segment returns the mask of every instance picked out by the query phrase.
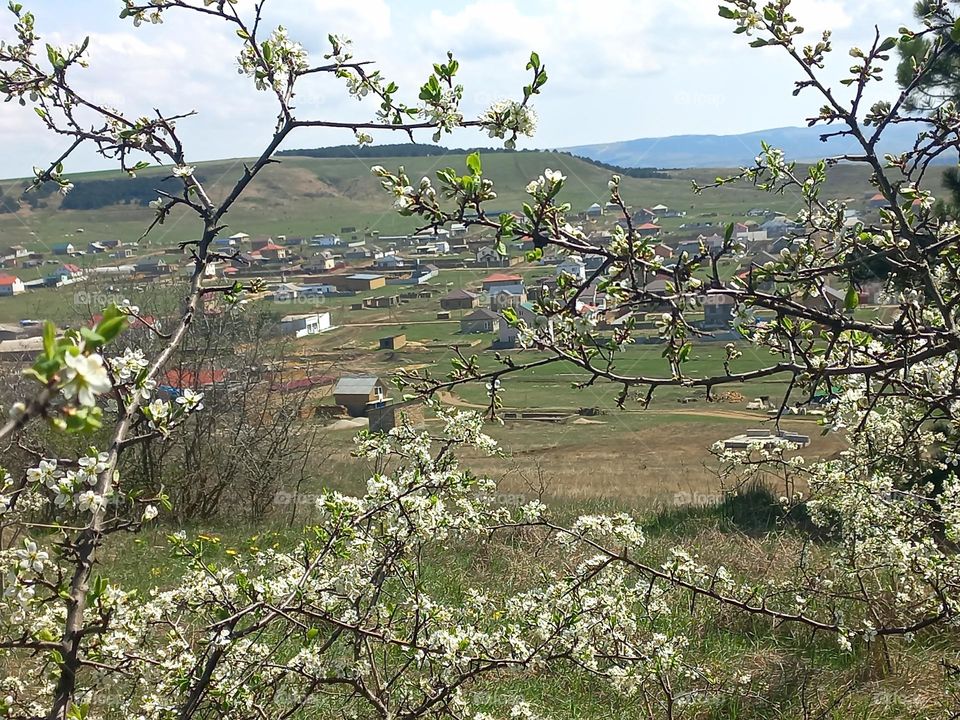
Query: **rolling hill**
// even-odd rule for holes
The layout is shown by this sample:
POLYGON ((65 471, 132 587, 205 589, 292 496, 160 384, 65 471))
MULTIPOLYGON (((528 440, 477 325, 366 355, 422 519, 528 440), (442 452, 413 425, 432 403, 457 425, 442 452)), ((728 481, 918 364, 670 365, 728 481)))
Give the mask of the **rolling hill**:
MULTIPOLYGON (((405 233, 416 227, 413 219, 400 217, 391 209, 392 201, 368 170, 377 163, 391 168, 403 164, 411 177, 433 176, 440 167, 464 168, 464 153, 453 151, 442 156, 398 158, 316 158, 288 155, 266 169, 227 217, 230 233, 242 231, 254 235, 279 235, 306 236, 350 227, 375 229, 384 234, 405 233)), ((15 213, 0 214, 0 247, 19 243, 40 251, 60 242, 116 238, 134 242, 152 219, 152 211, 138 202, 123 202, 92 210, 62 209, 60 196, 54 194, 42 199, 36 208, 25 206, 15 213)), ((559 152, 529 152, 483 154, 484 173, 496 182, 500 200, 490 210, 516 211, 526 198, 525 185, 548 167, 561 170, 569 178, 563 196, 579 212, 594 202, 605 202, 610 171, 594 163, 559 152)), ((692 213, 728 218, 750 207, 760 206, 788 212, 798 209, 796 197, 769 195, 750 187, 732 187, 695 197, 689 186, 692 177, 707 183, 721 171, 711 170, 672 171, 667 178, 623 178, 622 195, 632 206, 650 206, 661 203, 682 208, 692 213)), ((215 198, 225 194, 242 171, 244 158, 198 164, 197 173, 205 178, 207 188, 215 198)), ((200 227, 192 217, 174 214, 149 237, 148 244, 164 248, 195 237, 200 227)), ((833 193, 840 196, 859 195, 868 188, 864 173, 857 168, 836 168, 833 193)), ((85 182, 112 179, 127 182, 120 173, 101 172, 71 175, 78 188, 85 182)), ((8 196, 23 187, 23 181, 0 181, 8 196)), ((159 168, 140 173, 140 178, 155 178, 158 184, 167 173, 159 168)))
MULTIPOLYGON (((593 144, 564 148, 573 154, 602 162, 625 167, 692 168, 735 167, 751 163, 760 150, 762 140, 783 150, 789 159, 805 162, 814 161, 826 156, 859 152, 860 148, 850 138, 832 138, 826 143, 820 141, 821 134, 828 131, 821 127, 784 127, 731 135, 683 135, 637 139, 603 144, 593 144)), ((881 153, 903 152, 912 146, 916 138, 916 130, 907 126, 890 126, 884 133, 884 138, 879 147, 881 153)))

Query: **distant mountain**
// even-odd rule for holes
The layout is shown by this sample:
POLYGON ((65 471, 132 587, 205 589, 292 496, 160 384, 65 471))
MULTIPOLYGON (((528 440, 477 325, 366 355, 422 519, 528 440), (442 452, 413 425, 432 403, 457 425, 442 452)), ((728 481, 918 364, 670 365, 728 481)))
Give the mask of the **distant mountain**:
MULTIPOLYGON (((826 143, 820 141, 820 135, 831 130, 826 126, 820 127, 784 127, 733 135, 681 135, 656 138, 645 138, 602 144, 594 144, 563 148, 572 154, 608 164, 627 167, 688 168, 709 168, 736 167, 751 164, 760 151, 762 139, 783 150, 789 159, 802 162, 813 161, 829 155, 856 153, 861 150, 851 138, 832 138, 826 143)), ((916 128, 904 125, 888 126, 878 149, 882 153, 902 152, 912 147, 916 139, 916 128)))

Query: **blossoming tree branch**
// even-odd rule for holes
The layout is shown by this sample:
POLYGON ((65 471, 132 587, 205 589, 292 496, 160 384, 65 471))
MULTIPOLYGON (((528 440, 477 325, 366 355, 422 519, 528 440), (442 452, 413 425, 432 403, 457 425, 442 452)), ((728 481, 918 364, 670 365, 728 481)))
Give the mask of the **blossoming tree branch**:
MULTIPOLYGON (((465 174, 446 168, 434 178, 410 179, 403 169, 372 168, 400 212, 435 228, 455 221, 491 229, 499 243, 529 239, 534 261, 548 248, 602 258, 585 283, 568 276, 536 306, 544 322, 530 328, 513 316, 525 345, 541 350, 542 359, 482 371, 476 358, 460 355, 448 376, 407 373, 399 384, 428 395, 469 382, 488 382, 493 415, 512 374, 551 363, 572 363, 588 373, 587 385, 605 381, 621 388, 621 401, 646 400, 662 385, 714 387, 764 377, 784 376, 788 396, 827 391, 833 398, 826 424, 849 438, 849 449, 835 459, 807 466, 780 448, 720 456, 733 483, 763 471, 805 480, 812 492, 803 505, 833 540, 821 553, 798 553, 789 583, 771 582, 700 561, 691 547, 651 558, 640 521, 625 515, 589 515, 563 525, 538 501, 510 511, 490 501, 491 483, 461 466, 454 451, 462 445, 497 453, 477 414, 433 405, 440 431, 360 435, 356 452, 378 463, 362 498, 327 491, 318 502, 319 517, 293 546, 224 559, 209 538, 173 534, 170 543, 186 569, 175 581, 144 595, 103 575, 102 552, 118 532, 136 532, 158 516, 167 496, 130 490, 118 470, 121 454, 144 438, 166 436, 204 407, 201 393, 184 393, 174 404, 156 395, 158 374, 185 340, 205 295, 236 297, 258 284, 211 285, 204 281, 206 266, 224 256, 212 246, 232 208, 291 135, 306 127, 342 128, 367 144, 375 131, 442 134, 472 126, 511 146, 535 126, 531 103, 548 78, 535 52, 520 100, 497 103, 474 120, 463 117, 457 60, 448 53, 407 104, 397 86, 335 34, 318 65, 283 27, 266 29, 263 1, 242 5, 235 0, 124 0, 120 13, 139 27, 178 12, 234 29, 240 70, 277 103, 272 138, 219 203, 210 198, 177 131, 193 114, 131 117, 78 92, 72 78, 84 67, 88 43, 59 47, 43 42, 33 13, 10 2, 16 40, 0 45, 0 92, 34 110, 41 123, 66 142, 63 154, 35 170, 36 182, 71 188, 66 168, 78 147, 91 146, 131 175, 152 164, 168 168, 179 189, 158 194, 148 232, 177 208, 192 212, 200 240, 183 244, 195 261, 177 321, 154 354, 123 346, 124 330, 140 308, 109 307, 95 327, 61 334, 48 323, 41 353, 27 373, 36 391, 11 408, 0 437, 13 443, 42 423, 52 429, 44 447, 26 446, 35 462, 0 475, 2 598, 0 604, 0 715, 12 718, 291 718, 315 713, 378 718, 485 717, 482 681, 570 669, 633 699, 648 717, 681 717, 688 702, 706 694, 743 694, 748 675, 692 661, 682 623, 699 609, 766 619, 779 628, 825 636, 844 653, 866 645, 892 654, 896 644, 955 621, 960 570, 955 550, 960 510, 956 465, 960 373, 956 311, 960 296, 956 221, 936 211, 925 181, 935 158, 958 147, 956 107, 948 101, 924 116, 903 114, 906 101, 949 46, 957 20, 948 2, 931 2, 922 25, 850 50, 854 62, 839 94, 819 78, 832 48, 829 32, 807 46, 788 2, 723 1, 719 13, 755 46, 785 53, 798 67, 797 92, 820 93, 824 108, 810 123, 854 139, 861 151, 801 168, 765 145, 753 166, 714 184, 751 183, 772 192, 797 191, 804 200, 803 230, 775 261, 751 265, 744 278, 724 280, 718 265, 744 252, 730 228, 720 248, 701 247, 668 267, 634 227, 616 175, 607 188, 624 221, 608 247, 598 247, 567 221, 563 174, 549 170, 529 182, 522 220, 484 210, 497 195, 477 153, 467 157, 465 174), (505 537, 536 549, 537 581, 493 594, 466 586, 453 599, 436 588, 433 570, 451 543, 494 544, 505 537), (619 367, 620 351, 636 338, 634 322, 603 338, 577 300, 595 282, 621 310, 667 307, 660 322, 666 371, 660 376, 636 376, 619 367), (716 295, 734 300, 742 337, 772 354, 769 367, 738 371, 739 350, 730 345, 723 375, 702 377, 687 371, 700 333, 688 314, 716 295), (877 225, 845 226, 844 202, 822 198, 831 167, 840 161, 865 165, 888 204, 877 225), (350 95, 377 101, 372 121, 302 117, 295 104, 299 89, 318 74, 339 78, 350 95), (918 38, 931 38, 898 97, 864 108, 864 94, 880 78, 894 48, 918 38), (864 265, 879 266, 897 310, 884 322, 857 319, 857 287, 864 265), (903 155, 878 157, 876 147, 886 127, 908 123, 918 127, 917 144, 903 155), (105 431, 107 444, 77 453, 66 439, 105 431), (838 279, 847 285, 842 303, 825 292, 838 279)), ((517 699, 510 717, 533 718, 531 706, 517 699)))

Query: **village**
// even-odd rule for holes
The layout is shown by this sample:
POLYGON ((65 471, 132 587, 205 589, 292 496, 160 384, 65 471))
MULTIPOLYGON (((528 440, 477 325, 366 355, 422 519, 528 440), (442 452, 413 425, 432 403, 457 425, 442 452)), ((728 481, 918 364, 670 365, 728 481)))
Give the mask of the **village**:
MULTIPOLYGON (((500 255, 490 235, 457 224, 412 234, 387 236, 350 227, 309 237, 253 236, 241 231, 214 240, 218 260, 209 266, 208 286, 262 279, 263 292, 242 295, 243 312, 265 313, 271 318, 272 334, 284 344, 283 383, 266 374, 267 386, 310 392, 308 415, 335 429, 387 430, 418 412, 389 382, 395 371, 426 368, 443 375, 454 353, 478 354, 484 367, 492 367, 505 354, 537 352, 520 348, 517 328, 506 316, 517 317, 530 327, 549 320, 537 315, 537 301, 554 293, 561 274, 587 287, 577 298, 577 312, 592 319, 601 334, 612 332, 630 318, 637 331, 635 348, 626 360, 662 373, 655 307, 628 312, 608 306, 597 276, 602 257, 550 253, 532 262, 527 255, 533 245, 513 243, 500 255)), ((42 346, 40 322, 27 314, 34 296, 60 327, 75 327, 97 318, 105 300, 145 306, 132 325, 159 329, 166 320, 151 311, 148 296, 175 285, 192 272, 193 262, 180 247, 161 248, 106 239, 80 241, 80 228, 69 241, 45 251, 16 246, 4 250, 0 294, 0 361, 16 366, 31 358, 42 346)), ((633 230, 648 239, 667 271, 678 256, 720 247, 728 223, 747 250, 741 262, 723 261, 722 271, 731 275, 776 259, 797 226, 787 215, 748 207, 729 217, 684 211, 660 204, 630 211, 633 230)), ((720 396, 723 413, 701 395, 673 387, 659 393, 652 412, 700 416, 705 427, 699 449, 705 454, 716 440, 733 447, 776 439, 765 423, 777 410, 781 387, 770 382, 740 387, 720 396)), ((504 416, 514 427, 548 422, 584 424, 613 422, 632 432, 634 420, 617 418, 615 392, 594 388, 586 394, 572 388, 578 375, 573 367, 568 372, 525 379, 504 395, 504 416)), ((762 364, 732 327, 734 303, 717 296, 692 315, 702 332, 699 362, 718 369, 724 343, 734 342, 748 351, 745 363, 762 364)), ((611 241, 615 224, 627 225, 616 207, 594 203, 568 218, 600 249, 611 241)), ((203 369, 167 371, 162 388, 171 395, 229 382, 231 369, 213 359, 203 369)), ((871 218, 883 204, 867 195, 852 204, 845 222, 851 226, 871 218)), ((446 399, 469 407, 484 408, 488 400, 483 389, 465 386, 446 399)), ((862 282, 858 313, 882 304, 880 281, 862 282)), ((808 301, 843 306, 843 291, 828 287, 825 296, 808 301)), ((797 444, 809 445, 811 432, 809 424, 789 428, 797 444)), ((787 408, 801 420, 814 421, 822 412, 810 407, 787 408)), ((663 292, 667 279, 651 277, 647 290, 663 292)), ((203 309, 209 315, 226 312, 222 303, 211 301, 203 309)))

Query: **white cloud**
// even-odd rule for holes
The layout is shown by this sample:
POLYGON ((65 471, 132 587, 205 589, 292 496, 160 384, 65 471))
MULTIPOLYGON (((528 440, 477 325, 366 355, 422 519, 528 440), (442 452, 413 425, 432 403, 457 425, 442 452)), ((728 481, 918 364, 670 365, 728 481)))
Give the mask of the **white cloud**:
MULTIPOLYGON (((451 3, 438 0, 271 0, 263 27, 285 24, 320 63, 330 32, 353 38, 356 58, 376 60, 383 73, 400 84, 405 100, 415 103, 417 87, 449 49, 461 60, 461 79, 466 89, 464 110, 473 115, 497 99, 517 96, 530 75, 523 69, 530 50, 538 51, 551 77, 536 105, 541 118, 539 135, 529 146, 558 146, 688 132, 730 132, 801 123, 820 104, 811 94, 793 98, 790 93, 799 70, 778 49, 752 50, 717 13, 716 0, 685 0, 682 4, 650 0, 609 0, 603 4, 569 0, 497 0, 451 3)), ((113 0, 65 4, 57 0, 33 0, 41 34, 56 42, 73 42, 91 34, 91 69, 80 74, 80 85, 95 98, 134 114, 148 113, 157 105, 166 112, 199 111, 199 115, 180 124, 193 159, 252 154, 267 140, 276 113, 269 94, 256 92, 248 78, 237 76, 235 58, 240 45, 232 30, 200 17, 170 12, 164 25, 135 28, 117 18, 113 0)), ((871 40, 874 22, 888 35, 910 18, 910 5, 896 0, 794 0, 793 11, 812 36, 826 26, 833 30, 836 52, 826 78, 834 85, 849 64, 845 46, 871 40)), ((5 155, 0 175, 23 174, 61 144, 46 135, 31 111, 0 103, 0 127, 18 140, 5 155)), ((336 78, 317 76, 302 86, 297 101, 300 114, 334 119, 369 119, 377 105, 352 101, 336 78)), ((295 147, 351 141, 348 132, 316 132, 291 138, 295 147)), ((450 142, 468 144, 483 142, 476 134, 462 133, 450 142)), ((241 0, 240 8, 248 10, 253 0, 241 0)), ((9 31, 0 25, 0 37, 9 37, 9 31)))

